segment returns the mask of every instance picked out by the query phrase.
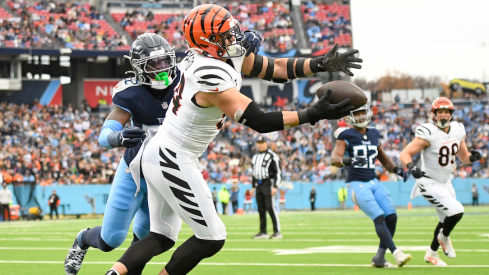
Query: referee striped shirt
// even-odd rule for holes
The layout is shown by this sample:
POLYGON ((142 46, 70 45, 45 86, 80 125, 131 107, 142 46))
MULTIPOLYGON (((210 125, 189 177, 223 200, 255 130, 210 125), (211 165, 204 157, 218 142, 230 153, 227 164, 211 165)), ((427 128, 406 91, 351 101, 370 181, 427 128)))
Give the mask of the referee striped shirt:
POLYGON ((254 155, 252 159, 253 175, 254 184, 258 185, 256 180, 272 180, 274 188, 281 182, 281 177, 280 160, 277 154, 269 149, 265 150, 267 151, 260 152, 254 155))

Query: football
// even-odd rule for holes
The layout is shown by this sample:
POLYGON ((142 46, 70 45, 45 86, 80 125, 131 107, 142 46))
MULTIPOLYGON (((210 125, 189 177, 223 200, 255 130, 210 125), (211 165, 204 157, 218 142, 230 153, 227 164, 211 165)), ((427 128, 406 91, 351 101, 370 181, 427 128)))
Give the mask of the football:
POLYGON ((320 98, 325 94, 328 89, 332 89, 332 94, 328 101, 333 104, 338 103, 347 98, 351 99, 350 100, 349 106, 353 106, 357 109, 367 103, 367 98, 364 92, 358 86, 353 83, 345 81, 333 81, 326 83, 319 88, 316 93, 317 97, 320 98))

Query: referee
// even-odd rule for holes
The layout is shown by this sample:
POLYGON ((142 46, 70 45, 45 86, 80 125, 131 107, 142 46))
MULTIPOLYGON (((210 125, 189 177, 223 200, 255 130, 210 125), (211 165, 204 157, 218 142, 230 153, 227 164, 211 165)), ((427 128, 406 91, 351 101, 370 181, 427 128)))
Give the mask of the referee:
POLYGON ((277 191, 277 186, 281 180, 280 159, 274 152, 269 149, 266 139, 261 135, 256 142, 259 151, 252 157, 253 177, 253 186, 251 190, 252 195, 256 194, 256 198, 260 221, 260 232, 256 235, 252 237, 255 239, 281 239, 280 226, 278 215, 275 207, 274 198, 277 191), (266 226, 266 212, 270 213, 273 225, 274 233, 271 237, 267 233, 266 226))

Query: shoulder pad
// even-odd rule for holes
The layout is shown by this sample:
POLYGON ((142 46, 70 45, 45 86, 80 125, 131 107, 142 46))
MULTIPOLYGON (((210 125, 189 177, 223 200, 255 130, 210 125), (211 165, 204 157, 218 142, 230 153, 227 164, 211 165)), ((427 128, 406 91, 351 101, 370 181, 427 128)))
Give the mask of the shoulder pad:
POLYGON ((128 88, 131 87, 138 86, 142 86, 136 78, 126 78, 122 80, 114 87, 112 95, 112 97, 113 99, 116 93, 123 91, 128 88))
POLYGON ((428 123, 424 123, 424 124, 418 126, 415 131, 415 137, 418 137, 425 140, 429 140, 433 135, 433 131, 432 133, 433 128, 432 127, 433 125, 428 123))
POLYGON ((334 133, 334 137, 337 139, 338 139, 339 135, 346 130, 351 129, 347 127, 341 127, 337 129, 334 133))
POLYGON ((220 92, 225 91, 233 87, 236 87, 236 84, 233 80, 232 74, 228 71, 229 65, 224 66, 224 64, 216 64, 215 62, 209 64, 196 67, 193 76, 195 84, 199 87, 199 91, 206 92, 220 92))

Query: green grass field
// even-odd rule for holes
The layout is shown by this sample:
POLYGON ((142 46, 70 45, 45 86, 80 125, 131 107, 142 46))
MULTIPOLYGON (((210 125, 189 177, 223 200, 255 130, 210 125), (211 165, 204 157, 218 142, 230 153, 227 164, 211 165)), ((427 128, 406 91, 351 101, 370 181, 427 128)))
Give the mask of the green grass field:
MULTIPOLYGON (((449 268, 435 268, 425 263, 423 259, 427 246, 430 244, 437 221, 434 208, 419 208, 411 210, 399 209, 397 231, 394 239, 398 247, 413 255, 413 260, 405 267, 395 270, 384 270, 370 267, 370 261, 378 246, 378 240, 371 221, 362 212, 346 211, 287 212, 279 214, 284 240, 252 240, 251 236, 258 232, 258 214, 251 214, 240 216, 221 216, 227 227, 228 237, 224 247, 216 256, 205 260, 193 270, 191 274, 361 274, 383 274, 389 272, 408 274, 489 274, 489 206, 473 207, 467 206, 465 215, 451 235, 457 254, 457 259, 449 259, 443 255, 440 257, 448 263, 449 268)), ((66 219, 57 221, 26 221, 6 223, 0 223, 0 275, 64 274, 63 261, 79 229, 100 225, 103 219, 66 219)), ((104 274, 121 255, 130 243, 132 234, 128 238, 122 247, 110 253, 104 253, 93 249, 89 250, 79 274, 104 274)), ((173 250, 154 258, 147 266, 143 274, 157 274, 169 259, 173 250)), ((176 246, 191 236, 192 232, 188 226, 184 225, 176 246)), ((389 253, 386 260, 394 262, 393 256, 389 253)), ((271 229, 271 221, 267 224, 271 229)))

